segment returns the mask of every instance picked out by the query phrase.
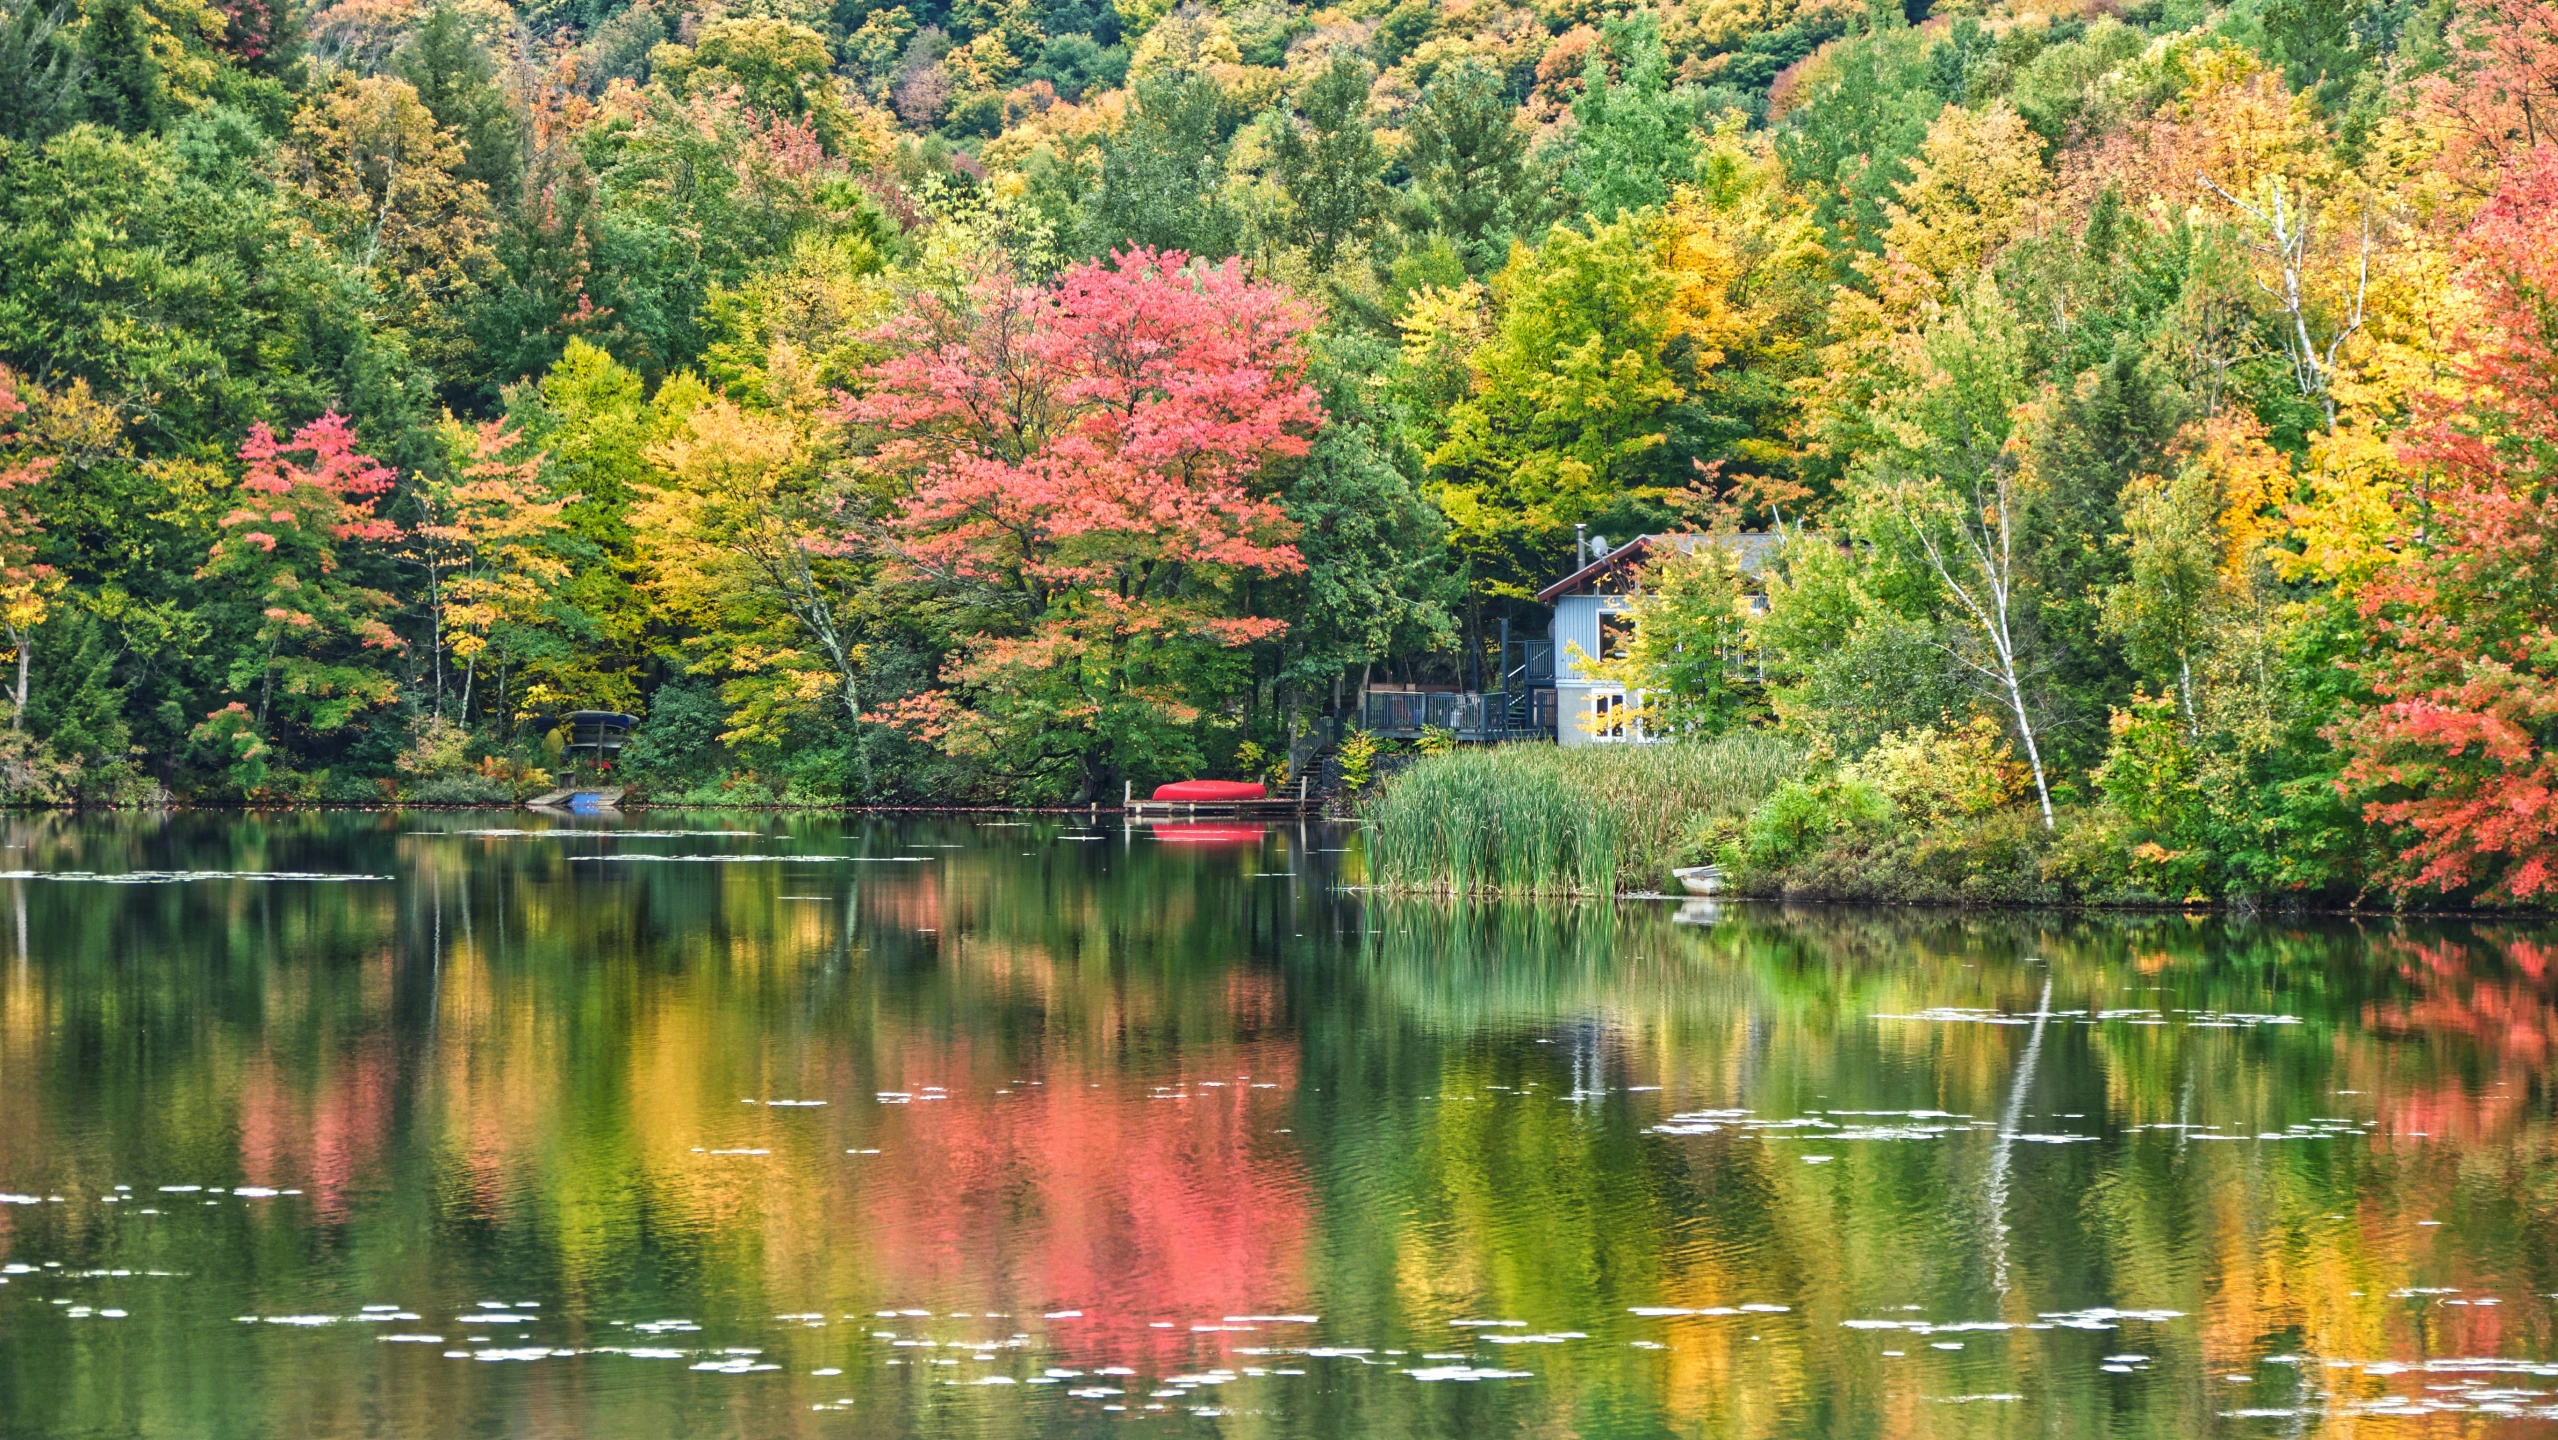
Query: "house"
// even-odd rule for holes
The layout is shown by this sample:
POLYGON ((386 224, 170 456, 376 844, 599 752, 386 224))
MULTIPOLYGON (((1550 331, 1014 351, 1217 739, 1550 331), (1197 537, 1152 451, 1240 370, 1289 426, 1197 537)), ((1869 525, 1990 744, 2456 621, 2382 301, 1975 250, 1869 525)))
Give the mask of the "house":
MULTIPOLYGON (((1450 730, 1466 742, 1548 738, 1566 746, 1605 743, 1643 743, 1671 738, 1647 732, 1642 720, 1643 695, 1584 673, 1582 663, 1622 655, 1631 636, 1633 606, 1644 562, 1670 550, 1689 554, 1710 543, 1727 547, 1746 581, 1766 574, 1785 538, 1778 534, 1745 532, 1723 534, 1659 533, 1611 546, 1603 536, 1578 540, 1575 570, 1536 594, 1537 601, 1553 608, 1545 637, 1514 635, 1506 620, 1493 640, 1499 655, 1496 673, 1483 676, 1483 689, 1469 690, 1453 685, 1370 686, 1359 694, 1358 726, 1382 737, 1416 737, 1427 726, 1450 730)), ((1764 609, 1764 596, 1753 595, 1754 608, 1764 609)))
MULTIPOLYGON (((1555 740, 1566 746, 1602 743, 1644 743, 1671 737, 1647 733, 1641 717, 1645 697, 1615 682, 1595 679, 1584 672, 1582 663, 1622 656, 1631 637, 1633 607, 1644 562, 1672 550, 1687 555, 1708 544, 1728 547, 1743 578, 1753 580, 1767 572, 1784 540, 1780 534, 1745 532, 1732 534, 1670 533, 1646 535, 1612 548, 1603 536, 1581 542, 1576 570, 1537 593, 1535 599, 1554 608, 1550 639, 1555 740)), ((1764 596, 1753 595, 1753 608, 1764 608, 1764 596)))

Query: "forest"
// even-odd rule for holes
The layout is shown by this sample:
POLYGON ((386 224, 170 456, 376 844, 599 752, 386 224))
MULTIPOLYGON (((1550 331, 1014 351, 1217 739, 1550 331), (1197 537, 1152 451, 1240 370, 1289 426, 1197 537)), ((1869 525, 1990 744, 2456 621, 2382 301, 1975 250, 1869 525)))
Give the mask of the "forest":
POLYGON ((14 804, 505 802, 547 780, 569 710, 644 716, 621 769, 652 799, 693 803, 1085 803, 1183 773, 1262 774, 1370 680, 1479 684, 1500 625, 1541 626, 1533 592, 1571 568, 1576 531, 1778 533, 1769 573, 1742 576, 1715 546, 1653 564, 1628 650, 1573 661, 1627 681, 1662 734, 1778 733, 1802 756, 1800 777, 1696 841, 1783 866, 1884 818, 2099 892, 2189 898, 2370 895, 2533 903, 2558 885, 2558 582, 2545 555, 2558 527, 2558 8, 2545 0, 1673 0, 1644 9, 1584 0, 907 0, 337 0, 0 0, 0 654, 0 787, 14 804))

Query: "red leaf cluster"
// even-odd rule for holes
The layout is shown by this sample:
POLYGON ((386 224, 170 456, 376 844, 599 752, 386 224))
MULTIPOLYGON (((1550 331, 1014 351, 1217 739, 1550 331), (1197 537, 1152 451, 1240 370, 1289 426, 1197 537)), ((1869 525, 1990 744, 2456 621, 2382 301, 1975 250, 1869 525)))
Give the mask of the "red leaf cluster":
POLYGON ((882 337, 901 351, 878 368, 871 393, 847 406, 852 419, 881 425, 894 437, 887 454, 916 463, 922 477, 901 516, 913 557, 979 578, 1022 576, 1045 585, 1107 584, 1135 562, 1208 563, 1282 574, 1302 569, 1282 511, 1255 483, 1270 459, 1303 454, 1322 412, 1303 374, 1300 337, 1312 320, 1282 289, 1245 281, 1234 261, 1190 270, 1183 254, 1138 250, 1070 269, 1051 286, 1025 286, 1000 269, 977 278, 960 305, 925 296, 882 337), (1072 543, 1107 536, 1126 543, 1110 547, 1072 543))
MULTIPOLYGON (((333 410, 297 430, 290 443, 280 442, 266 423, 253 423, 238 455, 248 465, 239 488, 252 499, 222 517, 219 523, 225 532, 252 525, 237 537, 270 552, 277 540, 264 526, 325 527, 335 538, 383 541, 399 537, 397 524, 373 513, 374 504, 395 484, 395 472, 359 451, 350 424, 333 410), (301 453, 311 457, 308 466, 296 464, 290 457, 301 453)), ((215 545, 213 556, 221 555, 225 541, 215 545)))

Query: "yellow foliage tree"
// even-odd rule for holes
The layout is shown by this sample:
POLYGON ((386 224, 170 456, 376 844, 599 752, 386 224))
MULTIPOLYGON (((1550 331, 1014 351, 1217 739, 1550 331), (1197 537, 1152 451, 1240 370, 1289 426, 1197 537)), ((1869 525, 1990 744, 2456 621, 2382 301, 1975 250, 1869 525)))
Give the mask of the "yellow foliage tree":
POLYGON ((829 473, 814 420, 804 413, 755 413, 704 393, 650 452, 659 482, 642 486, 632 522, 650 593, 663 613, 694 637, 684 654, 696 673, 723 675, 723 694, 732 707, 730 741, 778 740, 792 716, 834 703, 857 722, 866 655, 852 628, 860 573, 849 531, 846 489, 829 473))
POLYGON ((484 185, 458 177, 468 153, 458 134, 439 125, 408 81, 382 76, 359 79, 345 73, 311 100, 297 117, 284 162, 326 236, 358 260, 383 298, 393 321, 412 335, 423 358, 448 365, 467 358, 460 320, 495 261, 489 242, 493 227, 484 185))
POLYGON ((15 679, 9 693, 11 731, 21 730, 31 687, 34 630, 43 623, 67 582, 57 568, 38 559, 42 526, 28 492, 50 479, 64 448, 103 439, 112 444, 118 428, 111 413, 92 399, 84 381, 57 397, 25 385, 11 369, 0 364, 0 630, 14 653, 15 679))
MULTIPOLYGON (((446 655, 454 657, 463 672, 458 714, 467 718, 482 657, 491 657, 503 667, 537 657, 541 648, 528 642, 546 625, 549 602, 572 570, 560 547, 570 527, 562 512, 578 497, 555 495, 544 480, 545 456, 525 453, 521 439, 497 422, 472 427, 447 417, 441 431, 451 463, 448 474, 423 480, 415 497, 421 518, 412 529, 412 557, 427 573, 436 717, 441 717, 447 688, 446 655)), ((536 677, 509 693, 507 670, 500 668, 499 712, 530 713, 574 698, 536 677)))
POLYGON ((2030 225, 2051 185, 2037 136, 2004 100, 1976 112, 1949 104, 1932 124, 1917 156, 1909 162, 1911 178, 1897 186, 1898 200, 1886 204, 1885 250, 1879 259, 1860 262, 1888 307, 1904 314, 1944 297, 1948 286, 1973 273, 1997 250, 2030 225))

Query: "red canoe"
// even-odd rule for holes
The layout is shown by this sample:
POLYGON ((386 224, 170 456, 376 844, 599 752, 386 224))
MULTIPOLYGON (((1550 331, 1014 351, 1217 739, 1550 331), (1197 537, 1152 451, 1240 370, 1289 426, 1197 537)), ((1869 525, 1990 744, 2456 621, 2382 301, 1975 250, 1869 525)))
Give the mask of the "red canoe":
POLYGON ((1266 787, 1258 782, 1210 780, 1187 780, 1160 785, 1154 790, 1152 798, 1157 801, 1212 803, 1225 803, 1263 799, 1266 795, 1266 787))

